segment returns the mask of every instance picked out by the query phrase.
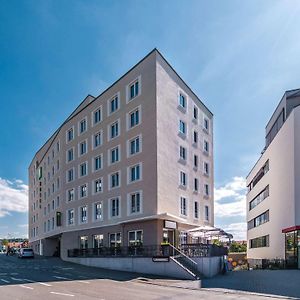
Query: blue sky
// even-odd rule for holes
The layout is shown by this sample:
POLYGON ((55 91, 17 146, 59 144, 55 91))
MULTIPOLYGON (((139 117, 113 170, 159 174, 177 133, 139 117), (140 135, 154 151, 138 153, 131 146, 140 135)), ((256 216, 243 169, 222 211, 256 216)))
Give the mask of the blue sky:
POLYGON ((0 134, 0 235, 24 236, 27 231, 26 195, 27 191, 27 168, 35 152, 87 94, 97 95, 156 46, 178 72, 215 115, 215 151, 216 223, 233 232, 237 238, 244 238, 242 231, 245 227, 244 178, 258 157, 264 143, 264 127, 286 89, 300 88, 300 36, 299 1, 252 0, 244 1, 153 1, 29 1, 0 0, 0 99, 1 103, 0 134))

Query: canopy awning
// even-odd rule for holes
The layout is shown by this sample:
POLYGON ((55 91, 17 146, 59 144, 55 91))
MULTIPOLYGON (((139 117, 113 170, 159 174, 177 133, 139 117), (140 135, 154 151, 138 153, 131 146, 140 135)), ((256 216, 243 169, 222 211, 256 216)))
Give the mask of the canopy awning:
POLYGON ((226 238, 231 239, 233 238, 233 235, 224 231, 223 229, 210 226, 202 226, 189 230, 188 231, 188 232, 191 236, 196 238, 199 237, 214 239, 226 238))

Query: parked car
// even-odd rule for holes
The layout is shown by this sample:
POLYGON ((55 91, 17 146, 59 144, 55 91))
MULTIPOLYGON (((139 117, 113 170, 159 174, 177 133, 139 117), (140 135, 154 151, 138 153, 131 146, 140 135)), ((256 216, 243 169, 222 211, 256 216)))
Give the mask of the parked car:
POLYGON ((18 255, 18 258, 34 258, 34 254, 33 249, 29 248, 21 248, 18 255))

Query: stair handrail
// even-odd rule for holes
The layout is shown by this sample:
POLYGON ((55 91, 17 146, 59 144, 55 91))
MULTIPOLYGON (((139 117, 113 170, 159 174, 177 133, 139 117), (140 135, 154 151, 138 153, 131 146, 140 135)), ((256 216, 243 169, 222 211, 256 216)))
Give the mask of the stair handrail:
POLYGON ((183 256, 193 263, 193 264, 198 265, 196 264, 198 263, 193 260, 180 250, 172 245, 172 244, 169 243, 169 246, 171 246, 171 248, 178 252, 183 256))

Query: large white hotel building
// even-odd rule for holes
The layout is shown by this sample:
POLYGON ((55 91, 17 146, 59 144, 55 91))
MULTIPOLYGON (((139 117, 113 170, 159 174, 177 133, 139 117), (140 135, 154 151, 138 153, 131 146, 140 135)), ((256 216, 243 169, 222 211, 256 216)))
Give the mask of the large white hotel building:
POLYGON ((201 225, 214 225, 213 178, 213 115, 158 51, 154 49, 124 75, 97 97, 87 96, 84 100, 35 154, 29 168, 29 240, 35 252, 44 255, 52 255, 59 250, 61 258, 67 257, 67 249, 108 247, 136 245, 158 245, 165 240, 176 245, 186 242, 186 231, 201 225))

